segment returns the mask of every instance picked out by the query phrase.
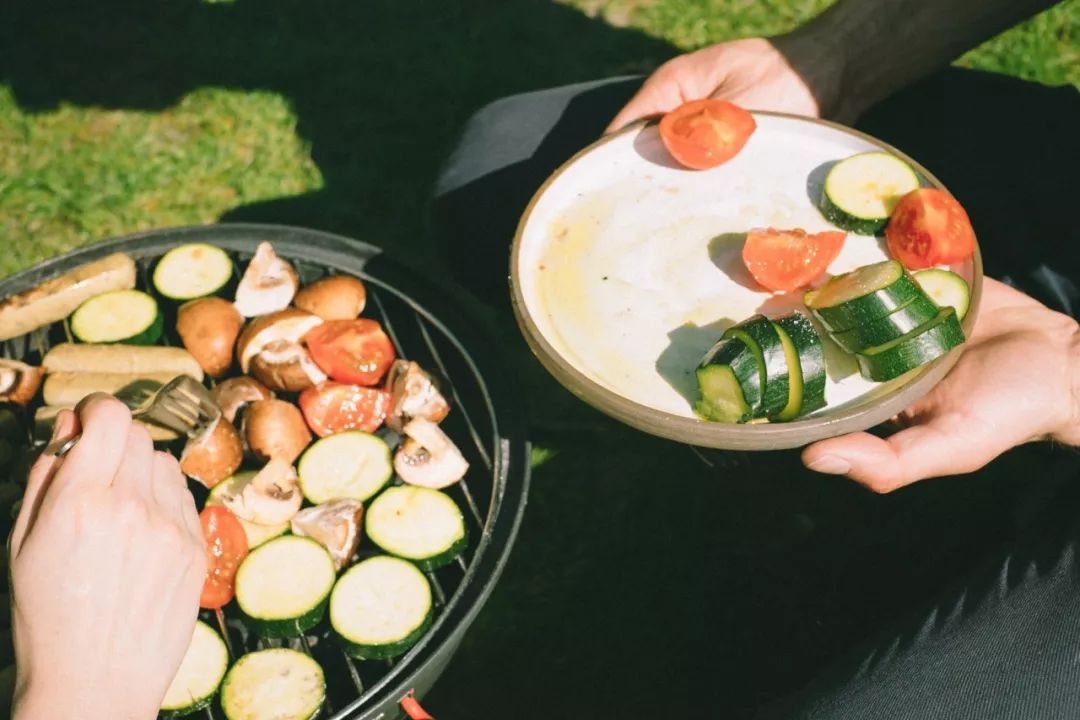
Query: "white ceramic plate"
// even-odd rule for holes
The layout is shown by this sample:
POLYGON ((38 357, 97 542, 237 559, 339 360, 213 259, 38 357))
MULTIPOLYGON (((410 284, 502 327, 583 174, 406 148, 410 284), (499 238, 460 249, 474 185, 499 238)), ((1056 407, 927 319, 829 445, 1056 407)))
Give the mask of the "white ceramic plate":
MULTIPOLYGON (((526 338, 542 362, 561 382, 592 405, 638 428, 678 440, 711 447, 757 449, 799 446, 816 439, 873 426, 899 412, 938 382, 957 357, 957 352, 884 385, 861 378, 853 358, 826 341, 828 406, 804 419, 787 424, 735 425, 700 421, 693 413, 696 363, 727 327, 759 311, 773 317, 801 307, 801 293, 775 296, 756 285, 741 261, 743 233, 754 227, 803 228, 811 232, 834 228, 815 207, 825 174, 832 163, 856 153, 884 149, 903 157, 918 171, 925 186, 942 186, 929 172, 898 151, 874 139, 836 124, 784 115, 755 112, 758 128, 736 158, 710 171, 690 171, 676 165, 662 145, 656 125, 637 125, 600 141, 571 159, 541 187, 523 216, 515 240, 511 272, 515 310, 526 338)), ((888 257, 882 240, 850 234, 828 274, 837 274, 888 257)), ((974 294, 964 330, 972 328, 981 289, 981 263, 977 254, 953 268, 968 280, 974 294)))

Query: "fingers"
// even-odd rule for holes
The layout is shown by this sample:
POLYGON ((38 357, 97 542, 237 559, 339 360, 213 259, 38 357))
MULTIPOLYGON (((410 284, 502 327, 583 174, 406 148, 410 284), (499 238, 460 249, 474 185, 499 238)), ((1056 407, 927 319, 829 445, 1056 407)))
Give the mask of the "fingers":
POLYGON ((156 452, 153 458, 153 469, 151 486, 155 500, 170 516, 176 516, 177 521, 193 536, 202 539, 202 534, 194 501, 176 459, 168 453, 156 452))
POLYGON ((983 466, 1000 453, 971 442, 946 428, 941 422, 933 421, 927 424, 905 429, 885 439, 865 433, 855 433, 814 443, 803 451, 802 460, 808 468, 817 472, 846 475, 876 492, 887 493, 922 479, 971 472, 983 466))
MULTIPOLYGON (((61 460, 54 455, 43 454, 38 458, 28 476, 26 489, 19 514, 17 518, 12 532, 10 548, 13 555, 17 555, 21 544, 38 513, 44 494, 53 478, 61 460)), ((73 437, 79 432, 79 422, 75 414, 69 410, 63 410, 55 417, 53 435, 49 444, 73 437)))
POLYGON ((132 423, 129 427, 122 460, 112 484, 117 490, 125 490, 150 499, 154 468, 154 450, 152 441, 147 430, 137 423, 132 423))
POLYGON ((124 404, 108 395, 98 393, 90 396, 79 404, 76 409, 82 429, 82 437, 71 451, 66 455, 55 477, 49 492, 62 492, 66 487, 79 484, 107 487, 113 482, 123 460, 131 423, 131 413, 124 404))
POLYGON ((684 98, 681 86, 673 77, 667 66, 663 66, 648 79, 622 110, 618 113, 605 130, 605 134, 615 132, 638 120, 651 118, 665 113, 679 106, 688 98, 684 98))

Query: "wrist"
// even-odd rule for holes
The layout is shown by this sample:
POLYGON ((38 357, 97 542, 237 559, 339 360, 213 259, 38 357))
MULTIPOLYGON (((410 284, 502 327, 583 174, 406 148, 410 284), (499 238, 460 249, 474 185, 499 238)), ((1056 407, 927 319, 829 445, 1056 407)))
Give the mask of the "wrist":
POLYGON ((12 720, 57 720, 61 718, 78 718, 82 720, 151 720, 157 717, 157 707, 144 711, 133 707, 125 700, 114 702, 105 696, 102 688, 89 688, 89 696, 72 685, 46 688, 45 683, 37 683, 20 678, 16 683, 11 716, 12 720))
POLYGON ((1065 414, 1065 420, 1051 435, 1052 439, 1058 442, 1075 447, 1080 447, 1080 327, 1074 322, 1072 326, 1071 338, 1066 344, 1066 379, 1068 390, 1068 408, 1065 414))
POLYGON ((816 100, 819 117, 846 123, 853 122, 865 108, 850 92, 848 78, 847 60, 841 44, 829 36, 832 30, 827 18, 820 16, 814 20, 786 34, 771 39, 772 43, 785 58, 790 66, 802 79, 816 100))

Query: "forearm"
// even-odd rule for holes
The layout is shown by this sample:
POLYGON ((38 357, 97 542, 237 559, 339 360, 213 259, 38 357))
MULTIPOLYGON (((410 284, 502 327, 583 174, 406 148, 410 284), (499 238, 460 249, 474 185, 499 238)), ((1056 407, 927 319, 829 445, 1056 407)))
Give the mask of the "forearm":
MULTIPOLYGON (((840 73, 841 80, 831 97, 819 97, 823 116, 851 120, 878 101, 957 58, 963 53, 1017 23, 1055 4, 1055 0, 839 0, 836 4, 813 20, 789 35, 784 41, 794 46, 797 53, 811 57, 827 51, 841 56, 831 71, 840 73)), ((807 73, 815 70, 804 63, 807 73)))
POLYGON ((1070 399, 1071 414, 1063 425, 1052 437, 1055 441, 1075 447, 1080 447, 1080 327, 1074 322, 1070 340, 1067 345, 1068 358, 1066 362, 1066 372, 1069 379, 1071 388, 1070 399))

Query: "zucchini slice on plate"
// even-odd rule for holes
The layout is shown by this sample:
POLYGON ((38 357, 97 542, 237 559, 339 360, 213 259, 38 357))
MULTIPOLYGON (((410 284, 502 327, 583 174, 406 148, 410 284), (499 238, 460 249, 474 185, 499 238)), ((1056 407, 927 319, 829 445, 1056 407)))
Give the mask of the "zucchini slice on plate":
POLYGON ((149 295, 137 290, 117 290, 93 297, 82 304, 71 316, 70 324, 73 335, 82 343, 122 343, 132 345, 152 345, 162 336, 163 320, 156 301, 149 295))
POLYGON ((851 329, 843 332, 831 333, 831 337, 841 348, 850 353, 858 353, 867 348, 881 345, 896 339, 929 322, 938 316, 939 307, 927 296, 918 296, 906 305, 879 319, 858 325, 851 329))
MULTIPOLYGON (((290 522, 272 526, 262 525, 237 517, 238 521, 245 532, 249 548, 253 549, 274 538, 284 535, 290 528, 290 522)), ((205 504, 210 506, 217 505, 224 505, 224 497, 228 495, 237 495, 247 482, 255 475, 257 471, 243 471, 235 474, 217 484, 210 490, 205 504)))
POLYGON ((826 176, 821 203, 821 210, 826 219, 845 230, 863 235, 875 235, 884 228, 895 205, 902 197, 920 186, 918 176, 906 162, 886 152, 868 152, 852 156, 835 164, 826 176))
POLYGON ((227 720, 312 720, 318 716, 325 700, 326 686, 323 670, 315 660, 303 653, 285 648, 275 648, 253 652, 241 657, 226 675, 221 692, 221 705, 227 720))
POLYGON ((440 491, 418 486, 401 485, 389 488, 377 497, 369 506, 366 519, 366 533, 373 543, 388 553, 414 562, 425 571, 441 567, 456 558, 467 546, 467 532, 461 510, 448 495, 440 491))
POLYGON ((202 243, 194 243, 176 247, 169 251, 159 260, 153 275, 153 283, 158 292, 165 297, 177 301, 186 301, 214 294, 223 290, 232 280, 234 272, 233 264, 227 253, 220 248, 202 243))
POLYGON ((881 382, 890 380, 942 356, 965 341, 965 337, 953 307, 941 308, 936 318, 903 336, 885 344, 867 349, 856 355, 862 375, 868 379, 881 382))
POLYGON ((699 393, 699 397, 694 406, 695 412, 704 419, 711 421, 743 423, 753 418, 753 409, 761 404, 761 391, 758 360, 742 341, 735 338, 727 338, 719 341, 707 352, 696 371, 699 393))
POLYGON ((319 440, 306 450, 298 464, 299 483, 306 499, 316 505, 338 499, 348 498, 363 502, 374 495, 387 484, 393 472, 390 448, 380 437, 358 430, 352 430, 331 435, 319 440))
POLYGON ((180 666, 165 695, 159 711, 160 717, 171 718, 190 714, 209 706, 225 675, 229 660, 226 645, 218 634, 202 621, 197 621, 191 641, 180 666))
POLYGON ((897 260, 888 260, 864 266, 832 278, 821 288, 804 293, 804 302, 830 333, 840 333, 881 318, 908 304, 925 293, 897 260))
POLYGON ((789 394, 787 404, 776 414, 775 419, 781 421, 789 421, 825 406, 826 366, 821 341, 811 321, 803 313, 795 312, 774 321, 774 325, 783 346, 789 370, 789 394))
POLYGON ((754 417, 774 416, 784 409, 788 402, 789 393, 788 366, 782 342, 772 322, 763 315, 754 315, 746 320, 730 328, 724 333, 724 337, 738 339, 748 347, 758 362, 760 387, 762 388, 760 404, 754 407, 754 417))
POLYGON ((377 556, 360 562, 345 573, 334 587, 330 602, 330 623, 340 637, 344 648, 349 655, 363 659, 378 659, 395 657, 409 649, 429 628, 432 618, 432 595, 429 582, 414 564, 395 557, 377 556))
POLYGON ((241 562, 235 578, 236 600, 250 628, 262 637, 275 638, 299 636, 320 622, 323 617, 326 603, 336 578, 336 568, 327 550, 319 543, 309 538, 287 535, 267 542, 254 550, 241 562))
POLYGON ((914 273, 914 278, 931 299, 940 307, 950 306, 954 308, 958 319, 962 321, 968 312, 970 301, 970 289, 966 280, 959 275, 949 270, 933 268, 914 273))

